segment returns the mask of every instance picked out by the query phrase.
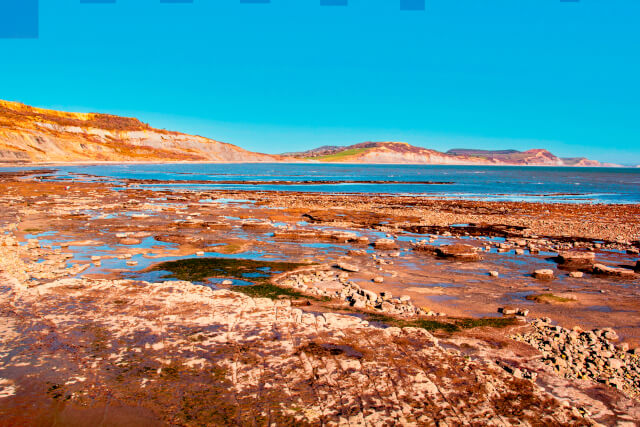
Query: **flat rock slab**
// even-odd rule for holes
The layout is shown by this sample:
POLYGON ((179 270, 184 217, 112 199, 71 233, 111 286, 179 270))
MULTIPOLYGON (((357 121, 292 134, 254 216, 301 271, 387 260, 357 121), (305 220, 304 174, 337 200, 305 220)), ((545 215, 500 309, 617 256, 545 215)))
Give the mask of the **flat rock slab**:
POLYGON ((338 263, 337 266, 342 270, 348 272, 359 272, 360 270, 361 269, 357 266, 351 264, 345 263, 338 263))
POLYGON ((630 269, 622 268, 611 267, 603 264, 595 264, 592 269, 592 273, 594 274, 611 276, 624 277, 634 277, 635 275, 634 271, 630 269))
POLYGON ((595 253, 587 251, 564 251, 560 252, 556 258, 558 264, 566 266, 572 266, 579 267, 588 266, 592 265, 595 261, 595 253))
POLYGON ((550 269, 538 269, 540 270, 535 270, 532 274, 534 278, 541 280, 553 280, 554 278, 554 270, 550 269))
POLYGON ((585 425, 589 422, 529 381, 512 376, 494 364, 473 360, 442 348, 431 334, 419 328, 376 328, 354 316, 330 313, 312 314, 290 306, 289 300, 252 299, 242 294, 179 282, 150 283, 146 282, 66 279, 29 289, 7 286, 0 293, 0 402, 0 418, 9 425, 30 425, 35 420, 56 419, 60 425, 138 424, 205 425, 250 425, 508 425, 512 424, 585 425), (93 412, 86 408, 103 408, 93 412))
POLYGON ((377 249, 386 250, 390 250, 397 249, 397 245, 395 241, 392 239, 377 239, 373 244, 376 250, 377 249))
POLYGON ((444 245, 436 248, 436 252, 437 256, 444 258, 450 258, 463 261, 477 261, 481 258, 475 247, 470 245, 462 244, 454 244, 452 245, 444 245))

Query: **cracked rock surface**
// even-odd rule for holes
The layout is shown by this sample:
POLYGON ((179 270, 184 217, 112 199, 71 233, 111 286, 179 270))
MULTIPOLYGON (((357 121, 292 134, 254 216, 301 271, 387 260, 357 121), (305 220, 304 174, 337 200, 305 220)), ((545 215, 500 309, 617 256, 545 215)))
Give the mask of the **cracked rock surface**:
POLYGON ((429 332, 413 328, 376 328, 354 316, 328 313, 315 315, 291 307, 289 301, 254 299, 227 290, 215 290, 185 282, 146 283, 137 281, 64 279, 33 288, 4 285, 0 297, 0 418, 14 425, 29 423, 70 423, 129 422, 195 425, 199 424, 394 425, 513 425, 585 425, 589 421, 530 382, 511 375, 495 366, 466 358, 441 346, 429 332))

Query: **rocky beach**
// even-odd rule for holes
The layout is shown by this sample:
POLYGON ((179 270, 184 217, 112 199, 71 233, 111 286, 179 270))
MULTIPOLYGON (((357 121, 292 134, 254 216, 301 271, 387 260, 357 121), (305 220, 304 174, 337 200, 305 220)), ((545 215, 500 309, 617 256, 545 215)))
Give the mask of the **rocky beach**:
POLYGON ((635 425, 640 416, 640 307, 639 290, 640 206, 636 204, 563 204, 456 200, 389 194, 333 194, 289 191, 201 190, 142 180, 55 180, 40 171, 0 173, 0 421, 4 425, 569 425, 635 425))

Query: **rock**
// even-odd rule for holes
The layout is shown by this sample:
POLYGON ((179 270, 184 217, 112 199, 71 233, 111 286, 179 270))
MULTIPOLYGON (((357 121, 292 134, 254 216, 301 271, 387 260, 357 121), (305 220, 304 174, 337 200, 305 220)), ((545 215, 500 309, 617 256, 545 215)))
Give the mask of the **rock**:
POLYGON ((382 283, 384 282, 384 278, 381 276, 377 276, 373 278, 373 282, 378 283, 382 283))
POLYGON ((517 313, 518 311, 518 309, 517 308, 509 307, 500 307, 498 310, 498 312, 503 314, 504 315, 513 315, 517 313))
POLYGON ((518 309, 516 314, 519 316, 523 316, 523 317, 528 315, 529 314, 529 310, 527 309, 518 309))
POLYGON ((378 307, 383 311, 386 312, 390 312, 394 310, 394 306, 390 303, 385 301, 378 307))
POLYGON ((639 259, 636 263, 634 270, 635 272, 640 273, 640 261, 639 259))
POLYGON ((378 296, 375 292, 363 289, 362 292, 364 295, 369 301, 376 302, 378 298, 378 296))
POLYGON ((584 273, 580 271, 574 271, 569 273, 569 277, 574 278, 582 278, 584 275, 584 273))
POLYGON ((524 250, 519 248, 517 249, 515 249, 515 254, 518 255, 524 255, 524 250))
POLYGON ((436 255, 443 258, 452 258, 457 260, 466 261, 476 261, 480 260, 480 255, 477 251, 476 248, 470 245, 462 244, 454 244, 452 245, 444 245, 436 248, 436 255))
POLYGON ((607 266, 603 264, 595 264, 592 269, 592 273, 595 274, 611 276, 622 277, 632 277, 635 275, 634 271, 629 269, 623 268, 619 268, 607 266))
POLYGON ((366 308, 366 303, 364 299, 357 299, 359 300, 355 300, 352 302, 352 306, 355 308, 362 309, 366 308))
POLYGON ((101 260, 101 257, 99 256, 91 256, 91 260, 93 261, 97 261, 101 260))
POLYGON ((337 266, 341 269, 347 272, 358 272, 360 271, 359 267, 346 263, 338 263, 337 266))
POLYGON ((610 358, 609 360, 608 358, 608 364, 612 370, 618 370, 622 368, 624 364, 624 362, 618 359, 614 358, 610 358))
POLYGON ((197 251, 196 254, 198 256, 204 256, 205 252, 203 251, 197 251))
POLYGON ((404 304, 408 304, 409 303, 411 299, 410 296, 405 295, 401 296, 400 295, 399 301, 404 304))
POLYGON ((389 239, 383 238, 385 239, 379 239, 374 242, 373 245, 376 249, 386 250, 397 249, 397 245, 393 239, 389 239))
POLYGON ((553 280, 554 278, 554 271, 550 269, 538 269, 540 270, 535 270, 533 274, 533 277, 540 280, 553 280))
POLYGON ((272 224, 270 222, 266 221, 245 221, 240 225, 243 229, 260 231, 263 230, 267 230, 272 228, 272 224))
POLYGON ((119 240, 119 244, 124 245, 138 245, 142 242, 141 241, 140 239, 126 237, 119 240))
POLYGON ((233 281, 228 279, 226 279, 222 281, 221 284, 227 286, 233 285, 233 281))
POLYGON ((605 328, 600 331, 602 336, 606 339, 611 340, 616 340, 619 338, 617 333, 611 328, 605 328))
POLYGON ((499 277, 499 272, 497 271, 489 271, 489 275, 492 277, 499 277))
POLYGON ((594 264, 595 258, 595 253, 587 251, 563 251, 558 254, 556 260, 560 265, 572 267, 588 267, 594 264))
POLYGON ((138 262, 133 260, 130 260, 125 263, 129 266, 135 266, 139 263, 138 262))

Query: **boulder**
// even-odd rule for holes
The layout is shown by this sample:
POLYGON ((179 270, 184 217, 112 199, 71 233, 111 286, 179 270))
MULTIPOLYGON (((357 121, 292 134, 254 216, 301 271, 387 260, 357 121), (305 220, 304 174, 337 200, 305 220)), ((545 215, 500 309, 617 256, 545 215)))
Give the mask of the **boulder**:
POLYGON ((492 277, 499 277, 499 272, 497 271, 489 271, 489 275, 492 277))
POLYGON ((363 289, 362 291, 364 295, 369 301, 376 302, 378 298, 378 296, 375 292, 363 289))
POLYGON ((441 246, 436 249, 436 255, 443 258, 450 258, 463 261, 476 261, 480 260, 480 255, 477 251, 476 248, 470 245, 462 244, 454 244, 452 245, 445 245, 441 246))
POLYGON ((629 269, 623 268, 619 268, 607 266, 603 264, 595 264, 592 268, 592 273, 602 275, 622 277, 632 277, 635 275, 634 271, 629 269))
POLYGON ((560 252, 556 258, 558 264, 569 267, 588 267, 592 265, 595 261, 595 253, 587 251, 564 251, 560 252))
POLYGON ((498 312, 503 314, 504 315, 514 315, 518 312, 518 308, 508 307, 500 307, 498 310, 498 312))
POLYGON ((384 278, 381 276, 377 276, 373 278, 373 282, 378 283, 382 283, 384 282, 384 278))
POLYGON ((540 270, 535 270, 533 273, 533 277, 540 280, 553 280, 554 278, 554 271, 550 269, 538 269, 540 270))
POLYGON ((574 278, 582 278, 584 275, 584 273, 580 271, 574 271, 569 273, 569 277, 574 278))

